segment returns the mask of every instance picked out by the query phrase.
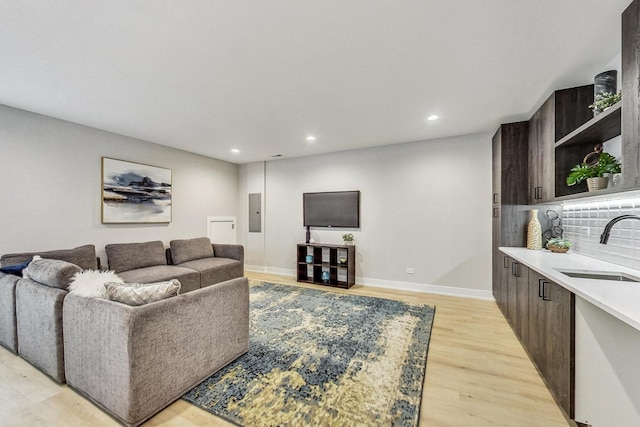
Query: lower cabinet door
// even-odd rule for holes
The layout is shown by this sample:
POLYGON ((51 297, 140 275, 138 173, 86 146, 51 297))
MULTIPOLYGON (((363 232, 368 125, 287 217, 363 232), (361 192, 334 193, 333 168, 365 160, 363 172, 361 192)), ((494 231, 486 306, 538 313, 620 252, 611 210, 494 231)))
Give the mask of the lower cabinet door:
POLYGON ((556 400, 570 418, 574 419, 574 405, 575 371, 574 367, 575 341, 575 295, 558 284, 549 281, 544 290, 546 338, 547 347, 545 351, 546 363, 548 373, 546 380, 556 400))
POLYGON ((574 366, 575 344, 575 298, 574 294, 543 276, 531 272, 529 279, 529 299, 528 304, 529 314, 528 335, 527 340, 523 341, 533 361, 538 368, 550 391, 559 405, 570 419, 574 417, 574 406, 575 370, 574 366))

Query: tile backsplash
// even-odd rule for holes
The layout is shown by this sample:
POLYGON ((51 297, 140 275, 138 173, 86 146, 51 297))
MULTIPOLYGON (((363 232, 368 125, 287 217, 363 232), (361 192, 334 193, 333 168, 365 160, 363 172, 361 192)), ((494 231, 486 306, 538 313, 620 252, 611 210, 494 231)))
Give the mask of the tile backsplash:
POLYGON ((572 250, 580 254, 640 270, 640 220, 623 220, 617 223, 611 230, 609 242, 605 245, 599 243, 600 237, 604 230, 605 225, 612 219, 618 216, 628 214, 640 215, 640 191, 636 191, 564 202, 562 208, 562 227, 564 231, 564 237, 570 240, 573 244, 572 250))

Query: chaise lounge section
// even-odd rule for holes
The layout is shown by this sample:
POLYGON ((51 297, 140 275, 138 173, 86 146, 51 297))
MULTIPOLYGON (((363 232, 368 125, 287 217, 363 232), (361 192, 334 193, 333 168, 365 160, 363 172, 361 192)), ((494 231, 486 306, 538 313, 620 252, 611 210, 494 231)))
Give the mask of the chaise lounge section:
POLYGON ((187 391, 247 351, 249 343, 249 294, 248 279, 241 277, 147 305, 134 307, 103 299, 88 298, 70 294, 65 300, 63 313, 65 360, 65 367, 67 383, 100 406, 127 426, 137 426, 183 395, 187 391))

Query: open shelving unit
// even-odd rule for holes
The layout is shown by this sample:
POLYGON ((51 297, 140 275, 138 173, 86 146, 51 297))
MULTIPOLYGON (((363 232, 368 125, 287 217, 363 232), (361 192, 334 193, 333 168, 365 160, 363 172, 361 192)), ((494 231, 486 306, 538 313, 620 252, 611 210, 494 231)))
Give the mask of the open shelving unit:
POLYGON ((355 284, 355 246, 320 244, 312 244, 298 244, 296 257, 297 267, 297 281, 305 283, 317 284, 348 289, 355 284))
POLYGON ((595 144, 603 142, 620 135, 621 133, 621 112, 622 102, 618 102, 597 116, 582 125, 556 142, 555 148, 576 144, 595 144))
POLYGON ((555 144, 555 199, 587 193, 586 182, 571 187, 567 186, 565 180, 571 168, 576 165, 582 163, 584 156, 593 151, 596 145, 621 135, 621 128, 622 102, 618 102, 597 116, 591 119, 560 139, 555 144))

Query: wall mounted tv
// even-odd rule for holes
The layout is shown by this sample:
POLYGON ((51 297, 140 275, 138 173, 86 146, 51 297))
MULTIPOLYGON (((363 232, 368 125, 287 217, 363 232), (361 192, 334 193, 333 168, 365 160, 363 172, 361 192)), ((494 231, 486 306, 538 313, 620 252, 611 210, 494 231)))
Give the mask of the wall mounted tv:
POLYGON ((304 226, 313 227, 328 227, 359 228, 360 224, 359 211, 360 191, 340 191, 338 192, 327 192, 303 193, 303 206, 304 226))

